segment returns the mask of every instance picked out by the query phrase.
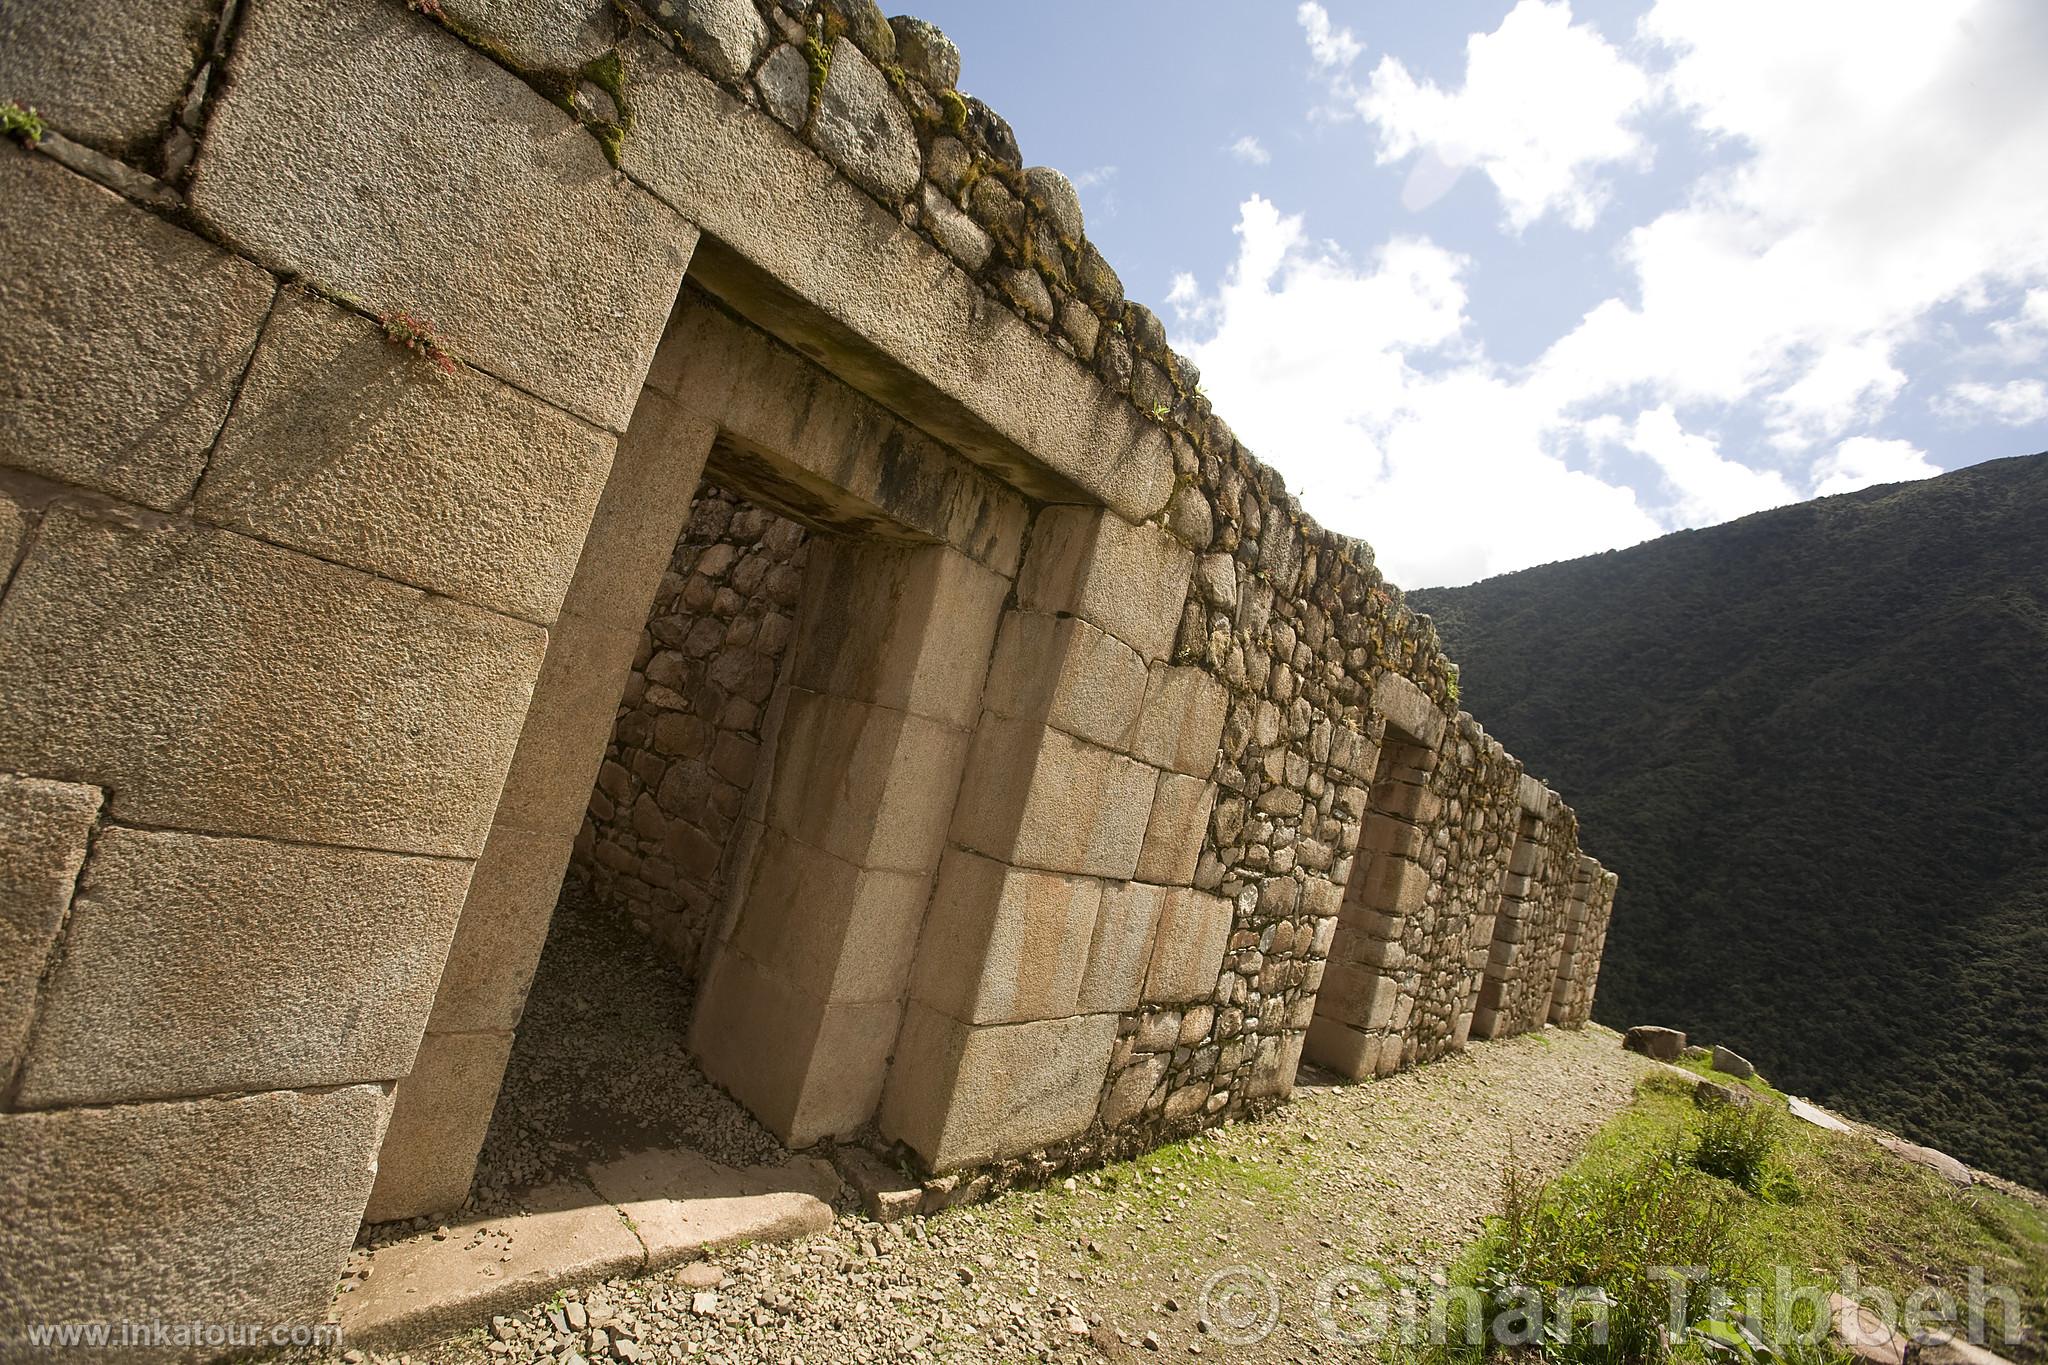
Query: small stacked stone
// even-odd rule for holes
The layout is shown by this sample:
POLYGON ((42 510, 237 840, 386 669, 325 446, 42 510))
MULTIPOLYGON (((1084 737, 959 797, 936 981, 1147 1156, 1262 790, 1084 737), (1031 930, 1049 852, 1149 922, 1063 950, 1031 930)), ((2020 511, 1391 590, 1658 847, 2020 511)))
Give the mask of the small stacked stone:
POLYGON ((575 854, 575 866, 601 902, 626 912, 683 964, 694 965, 722 892, 726 865, 757 770, 765 712, 792 632, 808 542, 805 528, 708 483, 701 488, 656 596, 575 854))

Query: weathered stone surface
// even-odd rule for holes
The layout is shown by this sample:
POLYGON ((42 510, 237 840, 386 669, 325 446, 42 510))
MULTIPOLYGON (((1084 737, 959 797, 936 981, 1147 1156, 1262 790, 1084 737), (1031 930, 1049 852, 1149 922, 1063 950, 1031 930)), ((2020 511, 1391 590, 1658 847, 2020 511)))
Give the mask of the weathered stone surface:
POLYGON ((111 789, 110 812, 119 820, 402 851, 473 857, 480 849, 539 665, 545 636, 540 629, 220 531, 169 525, 128 526, 69 509, 52 509, 0 612, 0 765, 93 782, 111 789))
POLYGON ((76 140, 153 167, 156 151, 177 113, 209 43, 219 8, 205 0, 170 0, 139 7, 112 0, 75 0, 65 4, 10 4, 0 12, 0 88, 7 98, 35 108, 51 127, 76 140))
POLYGON ((792 689, 779 740, 769 807, 770 823, 849 862, 876 869, 924 873, 935 869, 967 740, 962 732, 899 710, 792 689))
POLYGON ((937 27, 923 20, 907 16, 895 16, 888 21, 895 37, 897 62, 907 74, 938 90, 952 89, 958 85, 962 58, 957 46, 937 27))
POLYGON ((857 1147, 834 1148, 831 1161, 843 1180, 861 1202, 863 1212, 875 1222, 893 1222, 918 1213, 923 1205, 923 1190, 915 1178, 887 1164, 865 1149, 857 1147))
POLYGON ((8 1172, 9 1216, 0 1220, 0 1336, 15 1342, 30 1323, 85 1321, 312 1323, 323 1319, 368 1193, 388 1102, 377 1086, 355 1086, 319 1093, 270 1093, 245 1098, 0 1115, 0 1169, 8 1172))
POLYGON ((1686 1046, 1686 1036, 1682 1031, 1656 1026, 1641 1025, 1628 1028, 1623 1038, 1623 1047, 1661 1061, 1675 1062, 1686 1046))
POLYGON ((1969 1167, 1955 1158, 1941 1151, 1886 1134, 1878 1134, 1875 1141, 1886 1150, 1906 1161, 1926 1167, 1957 1186, 1968 1187, 1974 1183, 1974 1177, 1969 1167))
POLYGON ((1183 888, 1171 888, 1163 898, 1144 993, 1146 1001, 1165 1003, 1202 999, 1215 992, 1232 923, 1230 903, 1215 895, 1183 888))
POLYGON ((1032 167, 1025 171, 1027 194, 1034 204, 1047 214, 1059 235, 1070 243, 1078 243, 1083 235, 1083 215, 1078 195, 1073 185, 1064 174, 1050 167, 1032 167))
POLYGON ((761 102, 778 123, 794 132, 811 116, 811 64, 804 57, 803 50, 792 43, 784 43, 773 51, 754 74, 754 89, 761 91, 761 102))
POLYGON ((1108 750, 1027 720, 1012 720, 988 712, 977 729, 953 815, 952 838, 960 845, 1004 862, 1046 870, 1125 879, 1135 874, 1157 770, 1108 750))
POLYGON ((945 1171, 1027 1151, 1082 1131, 1093 1116, 1116 1037, 1116 1016, 1108 1014, 980 1027, 964 1024, 913 1002, 907 1013, 880 1118, 883 1134, 906 1141, 934 1170, 945 1171))
POLYGON ((840 37, 832 47, 829 70, 809 134, 820 150, 859 184, 892 202, 903 200, 916 188, 921 172, 917 140, 909 118, 884 77, 850 39, 840 37))
POLYGON ((1134 881, 1105 883, 1077 1003, 1079 1012, 1128 1011, 1138 1007, 1152 954, 1159 913, 1169 889, 1134 881))
POLYGON ((476 1224, 457 1224, 444 1236, 424 1234, 385 1246, 374 1253, 371 1278, 341 1302, 344 1339, 370 1348, 472 1326, 494 1312, 529 1303, 552 1287, 591 1282, 640 1269, 647 1262, 643 1246, 613 1206, 597 1197, 582 1182, 562 1182, 523 1195, 517 1237, 482 1237, 476 1224))
POLYGON ((793 683, 814 691, 900 710, 966 731, 980 709, 982 688, 1008 581, 948 547, 899 549, 870 542, 822 540, 814 546, 793 683))
POLYGON ((1144 703, 1130 752, 1142 761, 1193 777, 1206 778, 1214 771, 1229 704, 1228 690, 1215 677, 1199 667, 1154 665, 1148 678, 1144 703))
POLYGON ((969 271, 979 271, 986 263, 992 250, 991 238, 968 214, 957 207, 928 182, 921 191, 920 208, 923 223, 944 250, 969 271))
POLYGON ((396 1078, 410 1069, 469 874, 466 862, 115 828, 99 836, 79 886, 21 1082, 20 1103, 36 1107, 307 1087, 396 1078))
POLYGON ((8 870, 0 886, 0 1090, 7 1087, 18 1063, 36 1004, 39 984, 86 855, 87 842, 101 807, 102 793, 97 788, 0 774, 0 863, 8 870))
MULTIPOLYGON (((44 159, 9 146, 0 157, 0 201, 9 205, 9 267, 0 274, 0 322, 21 362, 0 373, 0 464, 166 509, 190 492, 252 349, 275 289, 268 274, 44 159)), ((19 14, 47 15, 51 29, 69 25, 60 7, 27 6, 19 14)), ((22 22, 11 7, 0 24, 22 22)))
POLYGON ((339 12, 314 0, 280 0, 251 8, 240 24, 225 93, 215 107, 191 188, 191 207, 212 228, 270 265, 355 295, 381 316, 408 311, 438 329, 462 357, 553 403, 622 431, 695 243, 695 229, 652 197, 613 174, 596 141, 515 76, 454 37, 396 6, 352 5, 339 12))
POLYGON ((471 370, 447 376, 408 351, 391 346, 374 324, 301 293, 283 299, 268 327, 195 502, 207 519, 399 581, 533 620, 550 621, 560 609, 611 462, 615 438, 471 370))
POLYGON ((363 1220, 376 1223, 457 1209, 468 1196, 477 1156, 487 1131, 513 1040, 510 1031, 426 1034, 409 1075, 398 1084, 363 1220))
POLYGON ((763 834, 731 943, 763 968, 813 999, 843 1003, 890 1003, 902 999, 932 883, 927 875, 864 869, 770 829, 763 834))
POLYGON ((778 1166, 728 1167, 692 1151, 655 1149, 631 1153, 589 1168, 591 1186, 626 1221, 647 1252, 647 1269, 659 1271, 722 1247, 745 1243, 795 1240, 829 1231, 834 1220, 830 1201, 839 1194, 840 1180, 829 1163, 816 1157, 798 1158, 778 1166))
POLYGON ((1730 1049, 1717 1044, 1711 1049, 1710 1062, 1712 1069, 1743 1079, 1756 1075, 1755 1067, 1744 1058, 1730 1049))
POLYGON ((1013 868, 958 849, 949 850, 942 862, 925 927, 912 994, 917 1000, 956 1019, 971 1023, 1002 1023, 1074 1015, 1104 888, 1093 878, 1065 876, 1013 868))
POLYGON ((900 542, 906 530, 941 541, 1005 577, 1015 576, 1029 507, 1017 491, 907 423, 799 353, 738 322, 694 290, 686 291, 648 377, 650 385, 718 426, 744 457, 745 471, 723 457, 721 474, 729 479, 751 470, 767 481, 784 505, 798 508, 812 525, 900 542))
POLYGON ((517 1026, 556 902, 560 898, 564 870, 571 853, 569 840, 561 833, 538 833, 495 824, 471 875, 433 1001, 428 1027, 436 1032, 503 1031, 517 1026))
POLYGON ((738 104, 705 79, 636 38, 628 42, 628 64, 635 72, 635 131, 623 150, 627 170, 738 254, 713 260, 708 250, 692 262, 692 274, 776 335, 826 357, 838 375, 898 411, 918 410, 928 431, 1039 496, 1069 496, 1074 485, 1096 492, 1127 518, 1156 515, 1172 491, 1172 464, 1164 434, 1014 314, 987 306, 985 293, 948 258, 788 136, 768 117, 738 104), (851 254, 819 252, 817 244, 844 242, 851 254))
POLYGON ((830 1003, 818 1000, 729 946, 712 963, 691 1028, 691 1044, 707 1076, 726 1088, 787 1145, 799 1149, 826 1137, 850 1134, 873 1117, 902 1012, 898 1002, 830 1003))
POLYGON ((1137 876, 1144 881, 1173 886, 1187 886, 1192 879, 1209 823, 1210 810, 1217 791, 1215 784, 1179 773, 1161 772, 1137 869, 1137 876))
POLYGON ((1428 749, 1434 749, 1441 740, 1446 720, 1443 712, 1410 680, 1397 673, 1389 672, 1382 675, 1373 690, 1373 709, 1386 720, 1390 729, 1428 749))
POLYGON ((989 673, 984 705, 999 716, 1040 721, 1109 749, 1128 751, 1148 680, 1143 660, 1126 644, 1076 617, 1056 617, 1041 612, 1011 611, 1004 615, 989 673))
POLYGON ((756 7, 747 0, 658 0, 652 9, 658 21, 676 30, 683 39, 692 57, 714 75, 732 82, 743 81, 769 41, 769 32, 756 7))
POLYGON ((1193 555, 1161 529, 1132 525, 1102 508, 1053 507, 1039 515, 1017 585, 1019 605, 1029 610, 1075 613, 1129 644, 1149 662, 1163 658, 1173 645, 1192 567, 1193 555))
POLYGON ((465 31, 482 36, 523 66, 538 72, 576 73, 614 47, 619 27, 614 9, 604 0, 438 0, 440 10, 465 31))

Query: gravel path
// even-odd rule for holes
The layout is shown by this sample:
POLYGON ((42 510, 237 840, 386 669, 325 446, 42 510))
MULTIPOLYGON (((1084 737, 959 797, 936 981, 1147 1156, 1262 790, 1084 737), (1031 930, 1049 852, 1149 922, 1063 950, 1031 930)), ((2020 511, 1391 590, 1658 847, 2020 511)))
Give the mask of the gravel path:
MULTIPOLYGON (((1365 1086, 1309 1087, 1283 1110, 1097 1173, 936 1217, 883 1226, 845 1215, 831 1233, 800 1245, 739 1248, 671 1275, 612 1282, 408 1354, 418 1363, 655 1360, 743 1362, 1086 1361, 1200 1357, 1237 1361, 1301 1361, 1357 1358, 1318 1322, 1316 1283, 1348 1266, 1439 1266, 1452 1259, 1495 1205, 1510 1146, 1522 1167, 1546 1176, 1573 1160, 1591 1134, 1627 1103, 1645 1066, 1603 1028, 1546 1033, 1476 1047, 1471 1053, 1365 1086), (1260 1317, 1275 1302, 1273 1329, 1259 1341, 1236 1341, 1232 1323, 1260 1317), (1204 1284, 1225 1271, 1212 1296, 1205 1331, 1204 1284)), ((1340 1286, 1325 1313, 1344 1326, 1347 1288, 1340 1286)))
POLYGON ((687 1147, 728 1165, 781 1164, 789 1153, 740 1106, 700 1074, 684 1044, 695 989, 691 977, 632 929, 625 917, 591 904, 585 891, 570 883, 554 916, 479 1162, 471 1199, 477 1211, 489 1214, 513 1209, 523 1191, 580 1173, 592 1163, 646 1147, 687 1147))

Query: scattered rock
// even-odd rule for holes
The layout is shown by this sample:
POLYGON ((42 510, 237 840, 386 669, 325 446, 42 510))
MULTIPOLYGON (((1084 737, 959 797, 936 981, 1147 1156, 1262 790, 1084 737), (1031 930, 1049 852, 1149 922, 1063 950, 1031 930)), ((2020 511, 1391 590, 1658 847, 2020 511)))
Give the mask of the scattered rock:
POLYGON ((1683 1031, 1657 1026, 1640 1025, 1628 1029, 1621 1042, 1624 1048, 1667 1062, 1674 1062, 1681 1056, 1686 1045, 1686 1036, 1683 1031))
POLYGON ((1711 1069, 1743 1079, 1756 1075, 1754 1066, 1742 1056, 1723 1046, 1717 1044, 1711 1050, 1710 1061, 1711 1069))
POLYGON ((1937 1150, 1907 1141, 1888 1134, 1882 1134, 1875 1137, 1880 1146, 1905 1160, 1927 1167, 1959 1187, 1968 1187, 1974 1183, 1974 1176, 1968 1167, 1955 1158, 1937 1150))

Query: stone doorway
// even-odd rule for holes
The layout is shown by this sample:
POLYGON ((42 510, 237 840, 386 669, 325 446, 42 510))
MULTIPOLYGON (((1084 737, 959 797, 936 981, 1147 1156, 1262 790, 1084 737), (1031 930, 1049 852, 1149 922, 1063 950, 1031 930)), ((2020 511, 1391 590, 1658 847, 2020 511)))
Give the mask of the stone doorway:
POLYGON ((1475 1040, 1489 1040, 1543 1024, 1547 1019, 1552 983, 1551 971, 1541 971, 1540 1002, 1526 989, 1535 1005, 1508 999, 1510 985, 1529 973, 1525 958, 1533 950, 1532 936, 1540 936, 1535 921, 1548 869, 1545 790, 1539 784, 1524 778, 1516 836, 1510 860, 1502 876, 1498 909, 1491 923, 1490 940, 1469 1034, 1475 1040))
POLYGON ((1401 1065, 1405 1008, 1413 1008, 1414 992, 1403 988, 1406 954, 1403 943, 1410 919, 1422 909, 1431 883, 1424 859, 1424 830, 1438 802, 1430 784, 1438 760, 1435 747, 1390 723, 1380 750, 1359 843, 1303 1051, 1304 1061, 1352 1080, 1391 1073, 1401 1065))
POLYGON ((591 893, 590 910, 634 923, 685 984, 673 1026, 713 1082, 778 1142, 797 1148, 854 1131, 874 1116, 902 1010, 905 986, 1030 506, 1022 497, 694 291, 686 288, 614 464, 544 664, 412 1075, 402 1081, 367 1216, 373 1222, 448 1211, 464 1203, 564 880, 591 893))

